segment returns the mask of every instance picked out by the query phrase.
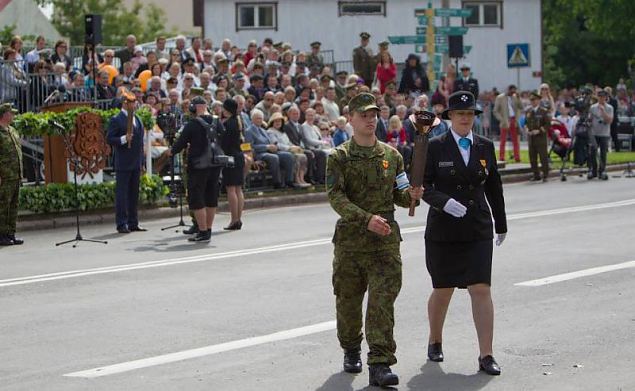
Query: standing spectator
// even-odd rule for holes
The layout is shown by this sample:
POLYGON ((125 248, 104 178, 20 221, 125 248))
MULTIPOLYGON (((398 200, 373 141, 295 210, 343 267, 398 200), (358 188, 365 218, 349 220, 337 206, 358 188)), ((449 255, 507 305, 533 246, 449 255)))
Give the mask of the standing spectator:
POLYGON ((187 51, 185 47, 186 43, 186 39, 185 36, 181 35, 176 37, 175 44, 176 46, 172 53, 173 54, 172 59, 173 62, 175 59, 174 53, 176 53, 176 59, 179 63, 183 63, 186 59, 191 58, 190 54, 187 51))
POLYGON ((35 75, 32 75, 30 87, 31 92, 30 95, 33 108, 34 107, 40 107, 49 94, 55 89, 51 79, 49 64, 47 64, 44 60, 40 60, 35 64, 34 71, 35 75))
POLYGON ((20 142, 20 137, 11 124, 17 112, 10 103, 5 103, 0 106, 0 246, 19 245, 23 244, 23 240, 15 237, 19 198, 19 191, 22 175, 22 152, 20 142))
POLYGON ((606 173, 606 164, 607 154, 610 137, 610 127, 614 117, 613 107, 607 103, 609 96, 605 90, 600 90, 597 94, 598 101, 590 107, 590 113, 592 121, 591 126, 591 136, 589 142, 589 172, 587 178, 592 179, 598 176, 602 180, 608 180, 608 176, 606 173), (600 149, 599 162, 598 168, 598 159, 597 152, 598 148, 600 149))
MULTIPOLYGON (((7 103, 20 104, 22 101, 22 90, 28 86, 28 83, 25 78, 24 71, 17 63, 15 50, 8 48, 3 53, 4 62, 0 66, 0 80, 3 80, 0 84, 0 103, 7 103)), ((23 108, 23 105, 18 106, 23 108)))
POLYGON ((221 54, 229 61, 233 61, 233 59, 231 49, 232 45, 231 40, 227 38, 222 41, 220 49, 217 52, 217 54, 221 54))
POLYGON ((549 170, 548 155, 548 146, 547 133, 550 126, 550 120, 551 118, 547 109, 541 106, 541 95, 532 91, 530 98, 531 106, 526 113, 525 127, 528 133, 529 151, 529 158, 531 167, 533 174, 532 181, 538 181, 541 179, 537 159, 539 155, 543 173, 542 179, 545 183, 548 179, 549 170))
POLYGON ((135 231, 147 231, 139 225, 137 210, 139 195, 139 187, 141 168, 143 163, 144 135, 144 128, 140 118, 133 114, 136 97, 129 93, 125 93, 122 97, 122 108, 119 114, 111 118, 108 128, 107 135, 108 143, 113 147, 114 159, 114 166, 116 174, 116 196, 115 200, 116 214, 116 228, 119 233, 125 234, 135 231), (133 131, 128 134, 128 119, 129 115, 133 115, 133 131))
POLYGON ((471 76, 471 67, 469 63, 463 63, 460 69, 461 73, 461 77, 454 80, 453 91, 468 91, 472 93, 475 97, 479 97, 479 89, 478 80, 471 76))
POLYGON ((307 58, 307 65, 311 68, 314 66, 318 66, 321 71, 324 66, 324 60, 323 56, 320 52, 321 42, 315 41, 310 44, 311 48, 311 52, 307 58))
POLYGON ((406 60, 404 71, 403 69, 400 85, 398 91, 399 93, 408 95, 413 92, 422 93, 426 93, 430 90, 428 78, 420 62, 420 57, 414 54, 409 54, 406 60))
POLYGON ((131 60, 135 53, 136 40, 135 36, 131 34, 126 37, 126 46, 119 50, 114 53, 115 57, 119 58, 121 63, 119 71, 123 73, 123 64, 131 60))
POLYGON ((249 67, 252 60, 256 58, 258 53, 258 46, 256 41, 254 40, 253 40, 248 43, 247 51, 244 56, 243 60, 247 67, 249 67))
POLYGON ((396 73, 397 71, 396 66, 390 53, 387 50, 380 53, 379 63, 377 64, 376 71, 376 79, 379 84, 380 93, 384 95, 386 88, 386 84, 391 81, 394 82, 396 81, 396 73))
POLYGON ((26 67, 25 70, 29 73, 33 73, 35 66, 41 58, 41 54, 43 54, 45 50, 46 44, 46 39, 41 35, 36 38, 36 44, 35 48, 26 54, 25 59, 25 63, 26 67))
POLYGON ((541 106, 545 108, 549 114, 552 119, 555 115, 555 111, 556 109, 554 99, 551 93, 549 85, 547 83, 543 83, 539 86, 540 90, 541 102, 540 101, 541 106))
POLYGON ((377 121, 376 132, 375 130, 376 137, 379 141, 386 142, 387 140, 389 126, 390 112, 390 108, 386 105, 381 105, 380 108, 379 117, 377 121))
POLYGON ((13 49, 16 53, 16 57, 15 61, 18 62, 20 67, 24 70, 27 70, 24 66, 24 59, 22 55, 23 41, 21 37, 17 35, 12 37, 9 44, 9 48, 13 49))
POLYGON ((158 36, 156 39, 156 46, 155 53, 157 54, 157 58, 160 59, 164 59, 169 60, 170 58, 170 53, 169 49, 166 49, 166 37, 164 36, 158 36))
POLYGON ((187 49, 187 51, 191 58, 193 58, 196 63, 199 64, 203 63, 203 51, 201 48, 201 38, 199 37, 193 37, 191 43, 191 47, 187 49))
POLYGON ((253 109, 251 116, 252 124, 245 133, 245 139, 250 145, 255 154, 255 159, 264 161, 272 175, 273 183, 274 188, 278 189, 284 187, 293 187, 294 173, 294 158, 291 153, 279 150, 277 146, 272 143, 266 131, 262 126, 264 122, 264 116, 261 110, 253 109), (283 176, 281 171, 285 171, 283 176))
POLYGON ((512 140, 514 158, 516 162, 520 162, 520 149, 519 145, 518 122, 520 119, 520 115, 522 108, 520 100, 517 95, 517 89, 515 85, 510 85, 506 93, 502 93, 496 97, 494 107, 493 113, 499 122, 501 130, 500 138, 499 157, 499 161, 505 161, 505 149, 507 138, 508 132, 512 140))
POLYGON ((243 123, 238 112, 238 103, 232 99, 228 99, 223 102, 223 108, 226 119, 223 125, 225 130, 221 140, 221 146, 226 155, 234 157, 234 165, 231 167, 224 167, 222 173, 223 184, 226 189, 230 212, 231 220, 228 226, 224 227, 225 230, 239 230, 243 227, 241 219, 244 206, 244 197, 242 187, 244 183, 245 158, 241 148, 244 137, 243 132, 243 123))
POLYGON ((354 72, 361 77, 366 85, 370 88, 373 81, 373 74, 375 70, 375 62, 373 56, 372 49, 368 47, 370 37, 370 33, 365 32, 360 33, 361 45, 353 50, 353 62, 354 72))

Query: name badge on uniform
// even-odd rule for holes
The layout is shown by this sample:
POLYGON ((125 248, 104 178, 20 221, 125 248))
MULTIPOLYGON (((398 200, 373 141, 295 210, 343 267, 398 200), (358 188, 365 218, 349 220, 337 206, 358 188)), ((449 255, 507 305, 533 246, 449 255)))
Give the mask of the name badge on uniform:
POLYGON ((454 162, 452 161, 448 161, 446 162, 439 162, 438 165, 439 168, 449 167, 453 167, 454 166, 454 162))

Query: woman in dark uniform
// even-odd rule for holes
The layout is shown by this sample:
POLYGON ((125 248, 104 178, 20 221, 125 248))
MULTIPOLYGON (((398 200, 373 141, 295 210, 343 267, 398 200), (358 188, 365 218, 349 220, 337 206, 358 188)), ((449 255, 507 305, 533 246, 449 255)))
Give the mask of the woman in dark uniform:
POLYGON ((449 96, 449 108, 443 112, 443 118, 451 120, 451 130, 430 140, 424 183, 425 191, 422 199, 430 205, 425 235, 426 263, 434 288, 428 303, 430 330, 428 356, 431 361, 443 361, 442 342, 442 329, 449 304, 455 288, 467 288, 471 298, 473 316, 478 338, 480 353, 478 360, 480 369, 491 375, 500 375, 500 369, 493 357, 492 347, 493 333, 493 305, 490 292, 493 243, 493 233, 492 214, 495 222, 496 244, 501 245, 507 232, 505 207, 501 180, 497 168, 494 146, 491 141, 472 132, 475 116, 482 111, 475 109, 475 99, 471 92, 458 91, 449 96))
POLYGON ((243 126, 241 118, 237 115, 238 104, 232 99, 226 99, 223 103, 223 116, 227 118, 224 124, 225 132, 222 138, 221 143, 222 149, 226 154, 234 157, 234 167, 224 167, 222 174, 223 183, 226 189, 231 218, 230 224, 223 229, 227 230, 239 230, 243 227, 241 219, 244 206, 244 197, 242 188, 244 181, 244 174, 243 174, 245 162, 244 155, 241 149, 241 145, 243 141, 243 126))

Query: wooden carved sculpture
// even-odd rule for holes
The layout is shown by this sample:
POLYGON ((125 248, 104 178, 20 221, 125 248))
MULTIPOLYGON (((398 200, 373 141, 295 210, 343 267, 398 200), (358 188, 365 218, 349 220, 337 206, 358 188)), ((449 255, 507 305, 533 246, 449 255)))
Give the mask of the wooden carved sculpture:
POLYGON ((75 122, 75 131, 70 137, 70 141, 66 153, 70 160, 70 171, 76 171, 77 175, 83 179, 87 174, 91 178, 106 166, 107 159, 111 152, 111 147, 106 143, 101 116, 95 113, 86 112, 78 115, 75 122))

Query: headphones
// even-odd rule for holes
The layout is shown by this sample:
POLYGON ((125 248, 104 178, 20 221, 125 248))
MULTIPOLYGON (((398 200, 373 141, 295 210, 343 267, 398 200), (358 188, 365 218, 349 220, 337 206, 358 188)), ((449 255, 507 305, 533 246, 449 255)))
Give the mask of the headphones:
POLYGON ((194 104, 190 103, 188 109, 191 114, 196 114, 196 108, 194 104))

